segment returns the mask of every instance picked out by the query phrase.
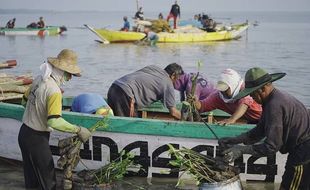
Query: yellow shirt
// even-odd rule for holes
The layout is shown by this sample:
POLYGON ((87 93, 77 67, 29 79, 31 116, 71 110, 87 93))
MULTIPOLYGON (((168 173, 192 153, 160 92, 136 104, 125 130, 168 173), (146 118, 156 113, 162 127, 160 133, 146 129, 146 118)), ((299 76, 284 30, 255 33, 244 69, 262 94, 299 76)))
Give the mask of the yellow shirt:
POLYGON ((62 96, 61 91, 59 87, 54 80, 50 77, 45 81, 43 81, 41 76, 38 76, 33 82, 31 88, 30 86, 29 92, 25 94, 26 98, 28 99, 23 117, 22 121, 28 126, 33 129, 39 131, 51 131, 48 127, 47 122, 48 118, 61 116, 62 110, 62 96))

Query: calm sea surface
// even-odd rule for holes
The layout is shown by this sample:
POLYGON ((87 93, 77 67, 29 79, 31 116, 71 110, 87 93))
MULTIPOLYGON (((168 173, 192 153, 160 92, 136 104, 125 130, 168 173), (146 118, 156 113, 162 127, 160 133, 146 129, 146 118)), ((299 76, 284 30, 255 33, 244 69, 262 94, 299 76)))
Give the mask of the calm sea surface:
MULTIPOLYGON (((275 83, 277 87, 288 92, 296 97, 309 108, 310 104, 310 97, 309 93, 310 85, 309 67, 310 59, 310 40, 309 36, 310 26, 310 12, 218 12, 210 13, 218 22, 229 23, 243 22, 248 19, 250 23, 258 20, 259 26, 251 26, 247 33, 239 40, 226 42, 185 44, 159 44, 155 47, 138 46, 133 44, 115 44, 103 45, 94 41, 97 37, 82 26, 88 24, 96 28, 103 27, 111 29, 119 29, 122 25, 122 17, 126 15, 130 17, 134 12, 30 12, 0 10, 0 26, 4 26, 9 19, 16 17, 16 26, 25 26, 43 16, 47 25, 65 25, 69 29, 64 35, 58 36, 39 37, 21 36, 0 36, 0 62, 11 59, 15 59, 19 62, 16 68, 9 70, 5 70, 6 73, 19 74, 31 73, 36 76, 39 72, 39 66, 47 57, 56 56, 62 49, 67 48, 75 50, 79 56, 79 64, 83 70, 81 78, 74 78, 64 86, 65 95, 76 95, 83 92, 97 92, 106 97, 108 88, 115 79, 153 63, 163 68, 168 64, 174 62, 181 64, 185 71, 197 71, 197 61, 201 60, 204 64, 200 70, 210 81, 216 82, 219 74, 224 68, 231 68, 237 70, 243 77, 248 68, 259 66, 270 72, 284 72, 288 75, 275 83)), ((11 185, 10 179, 19 178, 18 172, 0 162, 0 176, 7 172, 6 176, 13 176, 6 182, 11 185)), ((195 13, 186 12, 181 16, 185 18, 191 18, 195 13)), ((145 13, 146 17, 155 18, 159 13, 145 13)), ((266 189, 270 190, 274 188, 267 185, 261 185, 259 189, 266 189)), ((248 185, 246 189, 257 189, 255 185, 248 185)))

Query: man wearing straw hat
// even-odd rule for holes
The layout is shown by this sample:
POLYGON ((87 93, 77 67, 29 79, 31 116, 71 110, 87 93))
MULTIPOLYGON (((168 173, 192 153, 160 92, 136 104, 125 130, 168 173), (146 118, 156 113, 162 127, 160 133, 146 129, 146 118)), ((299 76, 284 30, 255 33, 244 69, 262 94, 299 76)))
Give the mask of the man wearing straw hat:
POLYGON ((56 178, 53 159, 49 144, 49 140, 50 132, 54 129, 59 131, 77 134, 80 139, 85 143, 91 135, 88 129, 71 124, 63 119, 61 116, 62 108, 62 94, 59 86, 72 79, 72 75, 79 76, 81 71, 77 64, 77 55, 73 50, 65 49, 60 52, 56 58, 52 57, 48 58, 47 62, 43 63, 40 67, 42 74, 36 77, 28 91, 24 95, 23 100, 26 104, 25 111, 22 119, 23 123, 20 130, 18 138, 20 148, 22 153, 25 182, 25 188, 45 189, 44 190, 56 189, 56 178))
POLYGON ((227 137, 219 140, 220 147, 227 147, 227 145, 234 145, 230 148, 223 151, 224 159, 231 162, 244 154, 251 154, 258 157, 276 154, 277 150, 284 154, 288 153, 284 175, 283 175, 280 189, 299 189, 306 190, 310 189, 310 181, 309 179, 310 173, 310 115, 308 110, 302 103, 292 96, 277 89, 273 86, 272 82, 284 77, 286 73, 280 73, 270 74, 260 68, 252 68, 247 71, 245 77, 245 89, 234 98, 238 99, 248 95, 263 106, 263 112, 260 120, 256 127, 251 130, 236 137, 227 137), (246 146, 235 145, 234 144, 244 143, 246 146))

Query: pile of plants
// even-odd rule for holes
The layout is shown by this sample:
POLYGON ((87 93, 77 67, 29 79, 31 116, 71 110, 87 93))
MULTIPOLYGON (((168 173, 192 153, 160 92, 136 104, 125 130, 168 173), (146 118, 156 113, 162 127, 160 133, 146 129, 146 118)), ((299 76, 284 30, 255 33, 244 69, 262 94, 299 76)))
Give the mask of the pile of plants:
POLYGON ((198 185, 204 183, 212 183, 225 181, 239 174, 239 172, 235 167, 230 166, 219 157, 215 158, 205 155, 199 153, 187 148, 183 147, 180 149, 176 149, 171 145, 169 143, 169 154, 174 156, 176 159, 169 162, 169 164, 179 169, 182 173, 179 178, 177 185, 178 186, 181 184, 182 176, 186 173, 190 174, 195 180, 198 185))
POLYGON ((78 183, 83 184, 85 185, 83 186, 91 186, 95 187, 99 185, 109 184, 113 184, 117 181, 122 180, 126 174, 130 171, 135 171, 133 172, 140 170, 141 165, 134 164, 133 160, 134 156, 134 155, 130 153, 126 153, 123 151, 118 159, 112 161, 108 164, 98 169, 94 170, 83 170, 77 173, 78 178, 74 180, 78 183))
MULTIPOLYGON (((73 173, 73 171, 79 162, 81 158, 80 157, 80 150, 82 143, 82 142, 78 137, 76 134, 75 136, 74 136, 59 140, 58 144, 60 157, 57 162, 57 166, 62 169, 64 170, 64 176, 63 185, 64 189, 72 189, 73 173)), ((95 131, 100 128, 107 128, 108 126, 108 119, 106 116, 104 119, 99 121, 94 125, 87 129, 92 133, 95 131)))

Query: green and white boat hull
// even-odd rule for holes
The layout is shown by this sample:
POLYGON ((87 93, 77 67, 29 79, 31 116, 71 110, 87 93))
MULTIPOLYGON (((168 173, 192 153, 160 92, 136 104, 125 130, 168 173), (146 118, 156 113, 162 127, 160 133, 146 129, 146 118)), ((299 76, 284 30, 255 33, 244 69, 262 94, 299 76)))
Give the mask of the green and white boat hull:
POLYGON ((45 36, 54 35, 58 35, 67 30, 66 29, 65 27, 51 26, 47 26, 49 27, 41 28, 22 28, 24 27, 10 29, 6 28, 0 28, 0 35, 13 36, 19 35, 38 36, 45 36))
MULTIPOLYGON (((172 172, 168 174, 162 174, 160 171, 170 169, 168 162, 172 159, 168 152, 167 144, 171 144, 176 147, 187 147, 199 152, 213 156, 219 153, 217 141, 211 132, 203 123, 179 121, 166 121, 154 119, 131 118, 121 117, 109 117, 109 127, 105 129, 100 129, 95 132, 87 143, 84 144, 81 154, 83 164, 79 163, 77 170, 85 169, 85 165, 90 169, 101 167, 110 161, 117 158, 122 150, 126 150, 135 154, 135 161, 143 167, 144 171, 141 170, 137 175, 144 177, 178 177, 180 172, 172 172)), ((21 120, 24 110, 23 106, 5 103, 0 103, 0 156, 3 157, 16 160, 22 160, 21 154, 18 144, 18 134, 21 124, 21 120)), ((241 180, 255 180, 269 182, 279 182, 283 173, 286 155, 277 154, 276 156, 266 157, 256 159, 249 155, 245 155, 233 163, 241 169, 241 180)), ((63 111, 63 117, 68 121, 77 125, 83 126, 88 128, 92 126, 98 121, 104 118, 101 116, 63 111)), ((231 136, 235 136, 253 128, 253 125, 234 125, 225 127, 221 127, 216 125, 210 125, 211 127, 219 137, 231 136)), ((55 162, 59 158, 58 153, 57 141, 71 135, 70 134, 53 131, 51 134, 50 143, 55 162)))

